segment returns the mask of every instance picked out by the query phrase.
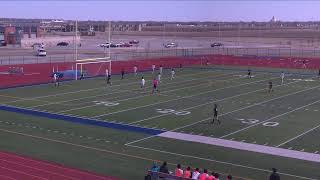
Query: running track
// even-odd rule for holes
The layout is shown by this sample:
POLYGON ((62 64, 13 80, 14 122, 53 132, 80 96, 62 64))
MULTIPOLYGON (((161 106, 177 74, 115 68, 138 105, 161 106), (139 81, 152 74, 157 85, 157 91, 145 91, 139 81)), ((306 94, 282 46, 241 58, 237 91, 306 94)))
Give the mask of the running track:
POLYGON ((112 177, 108 177, 99 175, 89 172, 67 167, 62 165, 43 161, 32 159, 27 157, 5 152, 0 152, 0 180, 119 180, 118 178, 112 177))

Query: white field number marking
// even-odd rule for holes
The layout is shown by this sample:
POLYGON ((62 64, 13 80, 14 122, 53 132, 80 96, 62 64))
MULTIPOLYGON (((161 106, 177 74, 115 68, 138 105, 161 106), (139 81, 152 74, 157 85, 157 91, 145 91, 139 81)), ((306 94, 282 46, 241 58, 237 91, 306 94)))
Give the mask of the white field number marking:
POLYGON ((179 111, 172 109, 156 109, 158 113, 169 114, 171 113, 179 116, 187 115, 191 113, 192 112, 186 111, 179 111))
POLYGON ((115 106, 120 104, 118 103, 106 101, 92 101, 97 105, 111 106, 115 106))
MULTIPOLYGON (((260 120, 254 119, 235 119, 241 121, 242 123, 250 125, 255 124, 260 122, 260 120)), ((279 125, 279 123, 277 122, 266 122, 262 124, 263 126, 270 127, 274 127, 279 125)))

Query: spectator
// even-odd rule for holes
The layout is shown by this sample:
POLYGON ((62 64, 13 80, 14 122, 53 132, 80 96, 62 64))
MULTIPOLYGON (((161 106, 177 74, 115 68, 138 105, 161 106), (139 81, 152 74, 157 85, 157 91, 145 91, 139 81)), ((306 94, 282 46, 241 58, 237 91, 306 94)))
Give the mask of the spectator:
POLYGON ((277 169, 276 168, 272 168, 273 173, 271 174, 269 180, 280 180, 280 177, 278 173, 277 174, 277 169))
MULTIPOLYGON (((164 161, 160 168, 159 172, 166 174, 169 174, 169 171, 167 166, 167 162, 165 161, 164 161)), ((160 178, 163 178, 165 177, 162 177, 160 174, 160 178)))
POLYGON ((156 162, 154 162, 152 167, 151 170, 151 175, 150 175, 152 180, 157 179, 159 170, 158 164, 157 166, 156 162))
POLYGON ((215 175, 215 180, 219 180, 219 175, 220 177, 219 173, 215 173, 214 177, 215 175))
POLYGON ((214 178, 215 173, 213 171, 210 176, 208 176, 207 180, 215 180, 215 176, 214 178))
POLYGON ((227 178, 227 180, 232 180, 232 176, 230 175, 228 175, 227 178))
POLYGON ((192 179, 197 180, 198 180, 198 178, 200 175, 199 168, 196 168, 194 172, 192 174, 192 179))
POLYGON ((191 174, 191 170, 190 169, 192 168, 188 167, 187 168, 184 172, 184 173, 183 177, 186 178, 191 178, 192 177, 191 174))
POLYGON ((199 180, 207 180, 208 174, 208 173, 207 169, 204 169, 204 172, 199 176, 199 180))
POLYGON ((182 171, 181 166, 182 165, 178 164, 176 169, 175 172, 175 176, 180 177, 184 176, 183 175, 183 169, 182 171))

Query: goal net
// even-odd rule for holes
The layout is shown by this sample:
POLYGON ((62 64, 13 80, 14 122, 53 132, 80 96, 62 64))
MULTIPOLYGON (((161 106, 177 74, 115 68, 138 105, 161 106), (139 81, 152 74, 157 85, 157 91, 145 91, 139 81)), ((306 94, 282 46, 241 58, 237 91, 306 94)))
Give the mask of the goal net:
POLYGON ((75 75, 75 79, 78 80, 78 79, 91 77, 104 76, 108 73, 111 74, 111 62, 110 57, 106 57, 104 58, 100 58, 84 59, 76 60, 75 75))

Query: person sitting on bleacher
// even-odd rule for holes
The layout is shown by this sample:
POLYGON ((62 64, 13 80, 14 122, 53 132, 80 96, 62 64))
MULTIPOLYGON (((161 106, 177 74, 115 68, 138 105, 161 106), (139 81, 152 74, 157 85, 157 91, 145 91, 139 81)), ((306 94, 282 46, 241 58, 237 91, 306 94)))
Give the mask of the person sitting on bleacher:
POLYGON ((227 178, 227 180, 232 180, 232 176, 230 175, 228 175, 227 178))
POLYGON ((208 174, 208 173, 207 169, 204 169, 204 172, 199 176, 199 180, 207 180, 208 174))
POLYGON ((192 174, 192 179, 197 180, 198 180, 198 178, 200 175, 199 168, 196 168, 194 172, 192 174))
POLYGON ((209 176, 208 176, 207 180, 216 180, 214 176, 216 174, 212 171, 211 175, 209 176))
POLYGON ((220 177, 219 173, 215 173, 214 177, 215 175, 215 180, 219 180, 219 175, 220 177))
MULTIPOLYGON (((167 162, 165 161, 164 161, 160 168, 159 172, 167 174, 169 174, 169 171, 167 166, 167 162)), ((165 177, 162 177, 160 174, 160 178, 163 178, 165 177)))
POLYGON ((183 169, 182 171, 181 166, 182 165, 178 164, 176 169, 175 172, 175 176, 180 177, 184 176, 183 175, 183 169))
POLYGON ((188 167, 187 168, 184 172, 184 173, 183 177, 186 178, 191 178, 191 170, 190 169, 192 168, 188 167))

